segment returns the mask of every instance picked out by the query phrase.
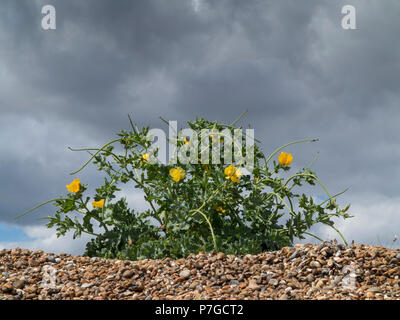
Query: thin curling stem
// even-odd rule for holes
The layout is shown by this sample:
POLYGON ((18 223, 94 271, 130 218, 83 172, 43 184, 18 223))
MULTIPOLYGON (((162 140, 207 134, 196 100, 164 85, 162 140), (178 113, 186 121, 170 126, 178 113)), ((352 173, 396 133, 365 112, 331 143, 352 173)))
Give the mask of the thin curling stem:
POLYGON ((332 225, 328 225, 331 227, 337 232, 342 239, 345 245, 348 246, 348 244, 345 239, 341 233, 337 228, 332 225))
POLYGON ((97 154, 105 148, 113 143, 114 143, 121 140, 121 138, 120 138, 113 140, 106 144, 101 147, 87 162, 78 170, 69 174, 73 175, 83 170, 92 160, 97 154))
POLYGON ((61 200, 63 199, 61 198, 54 198, 56 199, 52 199, 42 203, 29 210, 18 216, 13 219, 17 219, 24 216, 29 213, 42 206, 54 201, 61 200))
POLYGON ((268 163, 275 154, 284 148, 290 145, 305 142, 312 142, 319 141, 319 139, 302 139, 304 140, 299 140, 292 142, 291 142, 276 149, 267 159, 264 165, 264 168, 266 168, 268 163))
MULTIPOLYGON (((335 198, 340 195, 344 193, 348 190, 350 189, 348 188, 345 189, 345 190, 336 194, 331 197, 334 198, 335 198)), ((331 198, 329 198, 320 203, 320 205, 321 205, 328 201, 329 200, 331 200, 331 198)))
POLYGON ((134 131, 132 132, 138 133, 134 126, 134 125, 131 118, 129 114, 128 115, 128 116, 132 130, 134 131))
POLYGON ((213 240, 215 250, 218 251, 218 249, 215 237, 213 228, 211 223, 207 217, 203 212, 198 209, 194 209, 196 210, 192 210, 192 212, 201 214, 204 218, 208 224, 210 229, 213 240))
POLYGON ((321 241, 322 242, 324 242, 324 240, 311 233, 303 231, 305 232, 303 233, 311 236, 321 241))
POLYGON ((308 169, 312 169, 311 168, 314 163, 318 158, 319 156, 319 151, 318 151, 314 158, 311 162, 308 167, 308 169))
POLYGON ((249 110, 245 110, 238 118, 231 123, 231 126, 234 126, 248 111, 249 110))
MULTIPOLYGON (((86 148, 76 149, 69 147, 68 148, 69 150, 74 151, 86 151, 91 155, 93 156, 93 154, 89 152, 91 151, 100 150, 97 148, 86 148)), ((117 161, 121 163, 121 161, 117 155, 112 152, 109 153, 114 157, 114 159, 117 161)))
POLYGON ((318 182, 323 189, 329 197, 329 199, 332 199, 331 195, 329 193, 325 187, 318 178, 314 175, 306 173, 299 173, 301 174, 296 174, 292 176, 288 179, 284 185, 285 187, 288 183, 288 182, 297 176, 309 176, 311 177, 318 182))
POLYGON ((271 193, 274 195, 279 198, 289 211, 289 213, 290 213, 292 217, 295 217, 296 216, 294 212, 291 209, 282 198, 283 197, 281 197, 276 193, 271 193))

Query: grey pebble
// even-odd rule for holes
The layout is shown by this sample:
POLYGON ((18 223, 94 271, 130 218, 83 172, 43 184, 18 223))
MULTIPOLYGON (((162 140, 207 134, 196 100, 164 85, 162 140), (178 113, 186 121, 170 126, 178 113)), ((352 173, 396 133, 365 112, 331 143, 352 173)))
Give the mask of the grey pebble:
POLYGON ((291 254, 291 256, 287 259, 290 260, 291 260, 298 257, 299 256, 299 252, 301 251, 297 250, 295 252, 291 254))
POLYGON ((16 289, 22 289, 25 285, 25 281, 23 280, 17 280, 13 282, 13 287, 16 289))
POLYGON ((190 270, 186 269, 182 271, 181 271, 179 275, 179 276, 183 277, 187 279, 189 278, 191 273, 190 270))
POLYGON ((268 283, 269 285, 273 286, 277 286, 279 282, 278 281, 277 279, 270 279, 268 283))

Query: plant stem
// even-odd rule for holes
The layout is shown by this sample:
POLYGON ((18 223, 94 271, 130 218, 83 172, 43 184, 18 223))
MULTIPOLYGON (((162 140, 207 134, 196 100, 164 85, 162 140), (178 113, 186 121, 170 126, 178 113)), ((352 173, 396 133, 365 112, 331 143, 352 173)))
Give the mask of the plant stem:
POLYGON ((83 170, 91 161, 96 155, 106 147, 118 141, 121 141, 121 138, 120 138, 113 140, 104 145, 87 161, 80 169, 76 171, 71 173, 71 175, 73 175, 83 170))
POLYGON ((51 202, 59 200, 63 200, 63 198, 54 198, 56 199, 52 199, 42 203, 29 210, 18 216, 13 219, 17 219, 23 216, 24 216, 29 213, 42 206, 51 202))
POLYGON ((268 163, 274 155, 282 149, 290 145, 305 142, 312 142, 319 141, 319 139, 302 139, 304 140, 299 140, 292 142, 291 142, 276 149, 267 159, 263 167, 266 168, 268 163))
POLYGON ((198 209, 194 209, 196 210, 192 210, 192 212, 196 212, 201 214, 207 222, 209 226, 213 240, 215 250, 218 252, 218 249, 214 233, 213 228, 211 223, 207 217, 203 212, 198 209))
POLYGON ((337 228, 332 225, 328 225, 331 227, 338 233, 344 242, 347 247, 348 244, 343 236, 337 228))
POLYGON ((311 236, 321 241, 322 242, 324 242, 324 240, 308 232, 304 231, 303 233, 311 236))

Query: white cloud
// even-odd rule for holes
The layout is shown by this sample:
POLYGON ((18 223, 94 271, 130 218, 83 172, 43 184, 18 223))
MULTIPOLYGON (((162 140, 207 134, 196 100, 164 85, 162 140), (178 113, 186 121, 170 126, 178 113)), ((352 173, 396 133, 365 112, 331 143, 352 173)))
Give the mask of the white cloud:
MULTIPOLYGON (((64 236, 57 238, 55 229, 50 229, 45 226, 30 225, 19 227, 30 239, 29 240, 13 241, 6 241, 0 242, 0 249, 7 248, 7 249, 20 247, 21 248, 35 250, 42 250, 49 253, 60 253, 62 252, 74 255, 82 255, 85 250, 86 243, 94 237, 83 233, 80 238, 73 239, 73 231, 69 232, 64 236)), ((148 204, 144 199, 144 192, 123 190, 117 194, 117 198, 126 197, 129 207, 134 208, 136 212, 140 212, 149 208, 148 204)), ((94 226, 94 232, 102 232, 98 227, 94 226)))
POLYGON ((56 230, 48 228, 44 226, 26 226, 21 229, 31 238, 30 240, 7 242, 0 242, 0 249, 6 248, 8 249, 20 247, 21 248, 35 250, 42 250, 48 253, 60 253, 62 252, 74 255, 82 255, 84 252, 86 243, 93 237, 88 235, 84 234, 79 238, 75 239, 72 238, 73 233, 69 232, 64 236, 57 238, 56 234, 56 230))
MULTIPOLYGON (((386 247, 400 248, 400 243, 396 242, 393 245, 392 241, 395 235, 400 235, 400 197, 396 198, 390 198, 381 196, 363 195, 358 201, 351 206, 349 213, 355 217, 345 220, 341 219, 335 221, 335 225, 340 231, 349 243, 353 240, 357 243, 376 245, 382 245, 386 247)), ((83 233, 82 238, 72 239, 72 231, 63 237, 57 238, 56 234, 56 230, 48 228, 44 226, 26 226, 21 228, 31 240, 8 242, 0 242, 0 249, 5 248, 14 248, 18 247, 34 250, 43 250, 44 252, 55 253, 65 252, 75 255, 81 255, 85 250, 85 245, 92 237, 83 233)), ((127 193, 124 192, 130 207, 134 207, 138 211, 144 210, 148 207, 141 193, 137 192, 127 193)), ((325 226, 316 226, 309 231, 325 240, 331 240, 336 239, 340 242, 340 237, 332 228, 325 226)), ((295 243, 319 242, 310 236, 305 239, 296 241, 295 243)))
MULTIPOLYGON (((348 212, 355 217, 344 220, 340 219, 335 220, 335 227, 341 232, 348 243, 353 240, 357 243, 376 245, 381 245, 387 247, 400 248, 400 242, 392 243, 394 236, 400 234, 400 197, 394 198, 370 194, 366 195, 364 194, 354 201, 348 212)), ((340 236, 331 228, 327 226, 322 226, 314 229, 313 233, 325 240, 337 239, 340 243, 340 236)), ((313 243, 317 242, 308 236, 306 239, 298 242, 309 242, 313 243)))

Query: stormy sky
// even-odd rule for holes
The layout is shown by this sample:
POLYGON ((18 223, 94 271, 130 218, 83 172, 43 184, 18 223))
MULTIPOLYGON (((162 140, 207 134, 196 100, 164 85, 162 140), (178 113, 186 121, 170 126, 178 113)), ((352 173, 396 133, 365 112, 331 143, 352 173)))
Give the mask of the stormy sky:
MULTIPOLYGON (((337 201, 342 204, 351 203, 352 220, 338 220, 336 225, 348 241, 389 246, 400 228, 400 145, 398 124, 400 120, 400 44, 398 40, 400 4, 397 0, 372 1, 338 0, 277 1, 259 0, 138 0, 132 1, 82 0, 2 0, 0 4, 0 168, 0 248, 20 247, 81 254, 88 237, 73 241, 71 235, 57 239, 54 230, 46 228, 39 218, 54 213, 56 207, 48 205, 18 220, 13 218, 41 202, 66 194, 65 185, 73 179, 70 174, 88 159, 88 154, 69 151, 68 147, 97 147, 112 139, 122 129, 129 129, 128 112, 138 125, 168 130, 158 117, 177 121, 180 128, 197 116, 227 122, 232 121, 247 108, 248 112, 239 124, 252 125, 266 155, 289 141, 318 137, 319 142, 294 145, 287 150, 295 155, 291 171, 306 167, 319 151, 319 158, 312 168, 332 194, 351 188, 337 201), (56 8, 56 30, 42 30, 42 7, 49 4, 56 8), (343 5, 353 5, 356 10, 356 30, 342 29, 343 5)), ((91 185, 99 184, 101 179, 92 165, 78 177, 91 185)), ((139 210, 145 207, 142 195, 131 191, 126 194, 131 205, 139 210)), ((327 240, 340 237, 326 228, 318 227, 312 231, 327 240)), ((324 193, 316 188, 315 195, 324 193)))

